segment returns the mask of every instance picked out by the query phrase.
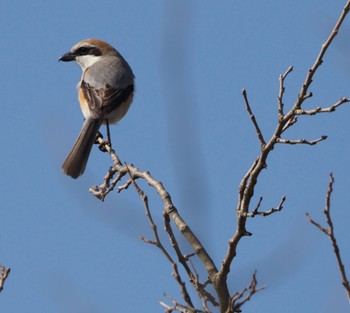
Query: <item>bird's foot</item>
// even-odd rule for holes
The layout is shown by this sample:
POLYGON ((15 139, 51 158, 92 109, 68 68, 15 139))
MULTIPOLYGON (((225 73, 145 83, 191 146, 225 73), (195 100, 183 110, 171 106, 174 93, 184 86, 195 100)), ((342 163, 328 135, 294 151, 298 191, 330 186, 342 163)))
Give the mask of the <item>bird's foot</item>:
POLYGON ((108 140, 104 140, 101 142, 100 143, 99 139, 103 139, 102 133, 98 132, 95 139, 95 144, 99 144, 98 145, 99 150, 103 152, 107 152, 107 150, 106 146, 109 146, 111 149, 111 142, 107 139, 108 140))

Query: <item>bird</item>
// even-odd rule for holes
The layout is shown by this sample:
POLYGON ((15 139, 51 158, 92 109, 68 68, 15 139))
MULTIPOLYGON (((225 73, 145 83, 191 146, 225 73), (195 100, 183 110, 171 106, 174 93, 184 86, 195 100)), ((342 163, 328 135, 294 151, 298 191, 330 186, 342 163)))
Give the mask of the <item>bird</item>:
POLYGON ((134 97, 134 75, 132 69, 120 53, 108 43, 99 39, 92 39, 90 38, 79 42, 72 47, 71 50, 61 56, 58 61, 68 62, 73 61, 78 63, 82 70, 82 75, 77 87, 78 89, 78 98, 83 115, 85 119, 79 135, 72 149, 62 165, 62 169, 65 174, 75 179, 83 174, 93 145, 96 137, 102 124, 107 124, 107 137, 109 141, 109 124, 114 124, 123 118, 129 109, 134 97))

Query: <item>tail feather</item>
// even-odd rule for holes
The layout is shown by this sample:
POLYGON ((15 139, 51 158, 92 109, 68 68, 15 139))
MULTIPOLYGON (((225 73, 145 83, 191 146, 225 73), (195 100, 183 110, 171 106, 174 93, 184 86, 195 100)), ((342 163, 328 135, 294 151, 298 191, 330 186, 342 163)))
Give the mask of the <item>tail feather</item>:
POLYGON ((101 125, 101 121, 97 119, 87 118, 84 123, 81 131, 71 151, 62 165, 62 169, 65 174, 75 179, 84 173, 85 168, 93 145, 95 140, 96 135, 101 125))

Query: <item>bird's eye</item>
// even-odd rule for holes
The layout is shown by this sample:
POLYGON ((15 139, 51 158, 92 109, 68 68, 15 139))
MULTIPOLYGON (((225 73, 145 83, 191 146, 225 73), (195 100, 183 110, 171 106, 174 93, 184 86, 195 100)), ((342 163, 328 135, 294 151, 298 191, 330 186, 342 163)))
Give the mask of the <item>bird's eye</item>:
POLYGON ((88 54, 90 49, 87 47, 83 47, 85 46, 81 47, 80 47, 77 52, 78 52, 79 55, 84 55, 88 54))

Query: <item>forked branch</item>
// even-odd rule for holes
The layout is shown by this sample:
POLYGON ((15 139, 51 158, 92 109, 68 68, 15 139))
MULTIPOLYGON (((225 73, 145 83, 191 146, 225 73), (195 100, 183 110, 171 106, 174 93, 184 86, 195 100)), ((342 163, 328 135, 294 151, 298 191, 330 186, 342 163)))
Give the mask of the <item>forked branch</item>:
POLYGON ((265 142, 263 131, 257 123, 254 115, 248 100, 246 90, 243 91, 243 97, 247 111, 254 126, 261 146, 261 151, 258 157, 254 161, 252 165, 243 178, 239 186, 239 197, 236 209, 237 215, 237 227, 235 232, 228 242, 228 248, 220 269, 218 275, 218 279, 225 282, 233 260, 236 255, 237 247, 241 239, 245 236, 250 236, 251 234, 246 228, 247 217, 256 215, 257 210, 251 212, 250 205, 258 179, 263 169, 267 168, 267 160, 269 155, 278 143, 299 144, 304 144, 313 145, 326 139, 326 136, 322 136, 318 139, 309 141, 304 139, 296 140, 282 139, 281 137, 284 132, 292 126, 296 124, 298 115, 312 115, 320 113, 332 112, 341 105, 350 101, 348 98, 342 98, 336 103, 326 108, 319 108, 307 111, 302 108, 303 102, 312 97, 312 93, 308 91, 310 87, 315 73, 323 61, 323 57, 337 34, 350 8, 350 0, 348 0, 339 18, 329 36, 322 46, 314 64, 309 70, 306 75, 305 81, 301 88, 296 101, 288 112, 284 114, 284 102, 283 98, 285 89, 285 78, 292 72, 293 68, 289 67, 285 73, 280 76, 280 84, 279 93, 277 98, 278 114, 278 121, 275 129, 269 140, 265 142))
MULTIPOLYGON (((177 246, 171 235, 170 219, 186 239, 202 263, 215 290, 221 313, 238 312, 243 304, 250 300, 252 295, 260 289, 256 287, 256 278, 254 274, 251 284, 246 290, 231 297, 227 285, 227 278, 240 241, 245 236, 252 235, 246 228, 247 219, 256 215, 266 216, 281 210, 285 201, 284 196, 277 208, 266 211, 259 211, 261 201, 255 209, 251 210, 250 206, 258 179, 262 171, 267 165, 268 156, 278 143, 299 144, 313 145, 326 139, 325 135, 311 141, 303 139, 299 140, 282 139, 282 135, 288 129, 297 123, 299 115, 314 115, 320 113, 332 112, 341 105, 350 101, 346 98, 342 98, 336 103, 326 108, 317 108, 310 110, 304 110, 302 106, 305 100, 312 98, 312 94, 309 90, 315 73, 323 61, 323 57, 337 34, 350 8, 350 0, 348 0, 336 24, 325 42, 322 46, 314 64, 309 70, 295 102, 289 111, 285 113, 284 95, 286 78, 294 69, 290 67, 280 78, 280 86, 277 99, 278 113, 278 121, 275 129, 269 140, 266 140, 262 129, 256 119, 248 99, 247 92, 243 89, 243 96, 246 108, 255 129, 261 148, 260 153, 253 162, 250 168, 241 180, 239 187, 239 197, 236 209, 237 219, 237 228, 233 235, 228 242, 228 247, 219 271, 207 251, 188 225, 181 216, 173 204, 170 195, 161 183, 153 178, 149 172, 143 171, 132 165, 123 165, 115 153, 110 147, 106 146, 114 164, 104 178, 104 182, 99 186, 95 186, 89 190, 102 201, 121 181, 123 177, 127 175, 127 181, 118 187, 119 192, 134 184, 137 179, 141 179, 147 182, 158 194, 163 204, 163 215, 170 239, 177 246)), ((187 298, 185 306, 174 301, 172 306, 161 303, 168 312, 176 311, 183 312, 197 312, 187 298)), ((193 272, 185 266, 186 273, 193 279, 193 272)), ((148 205, 145 197, 139 193, 147 210, 148 205)), ((180 261, 182 257, 180 249, 175 250, 180 261)), ((157 239, 149 241, 157 245, 157 239)), ((152 229, 156 229, 155 225, 151 222, 152 229)), ((99 141, 103 145, 101 137, 99 141)))
MULTIPOLYGON (((224 312, 223 308, 227 309, 229 298, 229 293, 227 284, 219 284, 215 277, 218 271, 213 261, 202 244, 192 231, 188 224, 187 225, 173 204, 170 195, 164 187, 162 183, 154 179, 150 173, 145 171, 141 171, 132 164, 123 165, 120 161, 114 150, 110 146, 105 144, 102 137, 96 139, 101 145, 105 145, 105 149, 110 155, 114 164, 112 168, 110 168, 104 178, 104 182, 99 186, 90 187, 90 192, 98 198, 103 201, 108 194, 114 189, 124 176, 128 177, 127 181, 118 191, 124 190, 125 189, 132 184, 136 187, 135 181, 138 179, 144 179, 151 187, 155 189, 163 203, 163 215, 166 221, 168 217, 176 226, 192 247, 193 250, 199 258, 207 272, 209 278, 215 288, 220 310, 220 311, 224 312), (116 175, 116 179, 113 180, 114 175, 116 175)), ((136 188, 141 198, 147 211, 147 207, 148 205, 145 196, 141 190, 136 188)), ((155 240, 145 240, 148 242, 157 245, 157 236, 155 240)), ((152 229, 155 229, 155 225, 151 221, 152 229)), ((206 296, 210 302, 210 297, 206 296)))
POLYGON ((336 238, 334 232, 334 227, 330 212, 330 203, 331 197, 333 190, 334 179, 332 173, 330 175, 330 179, 326 196, 325 206, 323 211, 325 216, 328 228, 323 227, 322 225, 314 221, 308 213, 306 213, 307 218, 309 222, 315 226, 323 233, 327 236, 331 242, 333 249, 337 262, 342 279, 342 283, 345 289, 349 301, 350 303, 350 286, 342 260, 339 247, 337 243, 336 238))
POLYGON ((242 312, 241 308, 245 303, 249 301, 254 294, 266 288, 264 287, 266 286, 258 287, 257 288, 257 283, 256 272, 253 273, 252 279, 248 287, 245 288, 239 292, 236 292, 230 299, 230 308, 227 313, 229 313, 242 312))

